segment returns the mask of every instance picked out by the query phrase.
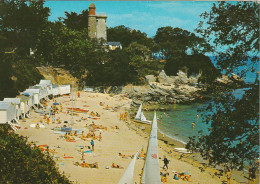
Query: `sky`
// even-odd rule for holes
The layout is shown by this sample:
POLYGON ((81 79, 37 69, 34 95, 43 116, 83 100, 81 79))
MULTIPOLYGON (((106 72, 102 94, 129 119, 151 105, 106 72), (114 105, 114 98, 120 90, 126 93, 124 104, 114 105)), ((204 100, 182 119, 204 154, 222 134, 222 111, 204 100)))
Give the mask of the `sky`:
POLYGON ((106 13, 107 17, 107 27, 114 27, 119 25, 123 25, 132 29, 139 30, 146 33, 149 37, 153 37, 155 35, 158 28, 167 26, 178 27, 185 29, 189 31, 194 32, 194 30, 202 19, 200 18, 200 14, 211 9, 213 2, 207 1, 46 1, 44 5, 51 9, 51 14, 49 18, 50 21, 58 20, 58 17, 65 17, 64 11, 70 12, 73 11, 79 13, 83 10, 88 9, 90 3, 94 3, 96 6, 96 13, 106 13))

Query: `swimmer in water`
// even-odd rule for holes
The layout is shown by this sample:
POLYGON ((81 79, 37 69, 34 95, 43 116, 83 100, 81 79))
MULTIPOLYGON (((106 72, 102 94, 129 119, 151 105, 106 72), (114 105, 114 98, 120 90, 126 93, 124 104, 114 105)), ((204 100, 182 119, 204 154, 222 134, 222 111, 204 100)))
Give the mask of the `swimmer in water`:
POLYGON ((195 126, 195 122, 192 122, 192 128, 196 127, 195 126))

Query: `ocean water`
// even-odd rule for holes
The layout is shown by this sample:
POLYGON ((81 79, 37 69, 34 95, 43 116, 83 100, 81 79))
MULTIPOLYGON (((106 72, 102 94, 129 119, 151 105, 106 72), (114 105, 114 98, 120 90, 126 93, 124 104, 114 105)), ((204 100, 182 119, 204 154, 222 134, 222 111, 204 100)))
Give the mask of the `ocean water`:
MULTIPOLYGON (((207 101, 205 104, 195 103, 190 105, 186 105, 172 104, 168 106, 167 111, 157 111, 157 114, 159 117, 158 125, 159 131, 172 138, 185 144, 187 143, 190 137, 195 136, 199 136, 200 130, 204 134, 208 134, 208 129, 210 125, 202 122, 202 116, 196 111, 200 108, 207 105, 207 101), (195 126, 196 127, 192 128, 192 122, 195 122, 195 126), (169 117, 166 116, 167 112, 169 115, 169 117), (199 114, 199 118, 197 118, 197 114, 199 114), (160 115, 162 115, 162 119, 161 120, 160 115)), ((256 73, 248 72, 243 80, 247 83, 253 83, 256 77, 256 73)), ((234 94, 238 99, 242 96, 246 88, 242 89, 238 89, 234 90, 234 94)), ((148 120, 153 120, 153 112, 143 112, 148 120)), ((211 60, 215 66, 216 63, 211 56, 211 60)), ((254 68, 259 71, 257 64, 254 68)))
MULTIPOLYGON (((185 144, 188 142, 190 136, 197 136, 199 135, 199 131, 201 131, 206 134, 208 133, 208 129, 209 125, 202 123, 202 119, 200 115, 197 111, 200 108, 205 104, 195 103, 191 105, 180 105, 176 104, 168 105, 167 109, 169 110, 165 111, 157 111, 157 114, 159 118, 158 123, 158 127, 160 132, 176 140, 185 144), (195 124, 194 128, 192 128, 192 122, 196 123, 195 124), (166 115, 168 112, 169 116, 167 117, 166 115), (198 113, 199 117, 197 119, 197 115, 198 113), (162 115, 162 120, 161 118, 162 115)), ((145 115, 148 120, 152 120, 153 118, 153 113, 155 113, 151 111, 147 111, 143 113, 145 114, 145 115)))

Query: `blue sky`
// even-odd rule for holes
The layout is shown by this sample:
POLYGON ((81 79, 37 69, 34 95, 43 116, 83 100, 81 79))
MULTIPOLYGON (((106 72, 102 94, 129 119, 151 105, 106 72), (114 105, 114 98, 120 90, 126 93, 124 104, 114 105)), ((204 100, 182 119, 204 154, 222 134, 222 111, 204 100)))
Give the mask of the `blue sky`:
POLYGON ((51 10, 51 15, 48 19, 52 21, 58 20, 58 17, 64 17, 64 10, 69 12, 73 11, 79 13, 83 10, 88 8, 89 4, 93 2, 96 6, 96 13, 106 13, 108 17, 107 20, 107 27, 114 27, 120 25, 124 25, 133 29, 136 29, 146 33, 151 37, 155 35, 158 28, 166 26, 179 27, 187 30, 192 31, 196 28, 198 24, 201 19, 200 14, 206 11, 209 11, 213 4, 213 2, 205 1, 137 1, 47 1, 44 6, 48 6, 51 10))

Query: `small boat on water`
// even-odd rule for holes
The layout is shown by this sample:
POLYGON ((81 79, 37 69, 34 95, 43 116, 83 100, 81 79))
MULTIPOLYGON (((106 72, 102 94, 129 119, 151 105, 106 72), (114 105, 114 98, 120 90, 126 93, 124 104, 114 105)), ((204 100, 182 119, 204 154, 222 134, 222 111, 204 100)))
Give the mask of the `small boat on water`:
POLYGON ((141 104, 138 110, 134 120, 135 121, 139 123, 148 124, 152 124, 152 121, 147 120, 142 111, 142 104, 141 104))

